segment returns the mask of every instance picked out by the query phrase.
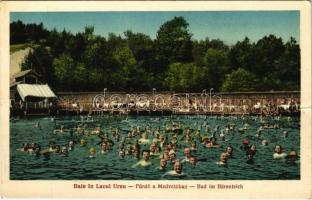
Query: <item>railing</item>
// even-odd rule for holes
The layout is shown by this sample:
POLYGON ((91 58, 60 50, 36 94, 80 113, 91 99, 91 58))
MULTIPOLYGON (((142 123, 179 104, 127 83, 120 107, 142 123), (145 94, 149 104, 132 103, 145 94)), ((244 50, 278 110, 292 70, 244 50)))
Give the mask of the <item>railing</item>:
POLYGON ((156 93, 156 91, 143 93, 117 93, 107 92, 105 90, 104 94, 96 93, 59 93, 58 109, 63 110, 94 111, 121 111, 125 112, 136 111, 147 111, 151 112, 156 111, 170 111, 177 114, 181 113, 216 114, 279 114, 284 112, 289 113, 300 112, 300 92, 293 91, 287 92, 271 92, 239 93, 211 93, 207 94, 205 90, 201 93, 156 93))

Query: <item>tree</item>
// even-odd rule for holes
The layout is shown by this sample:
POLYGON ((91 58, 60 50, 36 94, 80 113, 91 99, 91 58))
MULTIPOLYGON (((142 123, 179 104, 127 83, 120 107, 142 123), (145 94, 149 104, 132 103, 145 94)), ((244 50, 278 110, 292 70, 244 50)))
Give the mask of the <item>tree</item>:
POLYGON ((277 62, 276 67, 277 71, 281 84, 279 88, 279 90, 300 90, 300 48, 295 39, 294 38, 290 38, 290 39, 285 45, 285 50, 283 54, 277 62))
POLYGON ((38 43, 42 40, 45 40, 48 34, 48 31, 45 29, 44 28, 42 23, 38 24, 34 24, 34 23, 32 24, 27 24, 25 28, 25 32, 27 40, 26 41, 33 43, 38 43))
POLYGON ((18 44, 25 43, 27 38, 26 33, 25 26, 26 28, 25 24, 21 23, 23 22, 19 20, 15 22, 12 22, 10 25, 10 44, 18 44))
POLYGON ((123 48, 119 48, 115 51, 114 55, 114 59, 117 61, 118 69, 120 70, 116 71, 116 72, 115 76, 119 76, 118 82, 116 83, 119 88, 119 89, 134 90, 139 90, 143 88, 144 88, 144 80, 145 78, 143 69, 138 67, 137 63, 132 52, 129 48, 125 47, 123 48))
POLYGON ((81 32, 73 34, 65 30, 59 31, 55 29, 48 31, 44 28, 42 23, 38 24, 24 24, 20 21, 10 23, 11 44, 34 42, 41 44, 38 48, 33 49, 22 64, 22 69, 33 69, 41 74, 51 86, 55 86, 62 90, 81 91, 98 91, 106 87, 116 91, 127 90, 146 91, 156 87, 158 91, 164 90, 189 91, 199 91, 205 88, 215 87, 215 91, 221 90, 258 90, 262 91, 275 90, 300 90, 300 47, 293 37, 284 45, 282 39, 274 35, 268 35, 253 43, 246 37, 243 41, 239 41, 231 48, 221 40, 217 39, 192 40, 192 35, 188 29, 189 23, 182 17, 175 17, 160 26, 155 40, 142 33, 136 33, 129 30, 124 33, 124 38, 113 33, 109 34, 107 38, 99 35, 94 35, 94 27, 88 26, 81 32), (252 88, 247 88, 248 72, 250 77, 255 77, 256 81, 252 88), (240 75, 246 79, 239 79, 240 75))
POLYGON ((60 55, 65 53, 67 54, 70 52, 66 52, 67 47, 70 46, 70 42, 73 36, 71 33, 66 31, 65 29, 61 32, 59 32, 55 29, 53 29, 49 34, 48 38, 47 39, 47 45, 51 47, 51 52, 54 57, 59 57, 60 55))
POLYGON ((89 76, 89 72, 84 64, 85 63, 77 63, 77 64, 74 71, 73 72, 72 80, 73 84, 72 83, 73 89, 80 91, 83 91, 84 89, 88 89, 89 80, 88 82, 89 76))
POLYGON ((153 51, 153 42, 150 37, 144 34, 140 33, 133 33, 133 32, 129 30, 124 33, 126 37, 127 46, 130 48, 139 66, 143 68, 145 71, 149 71, 149 72, 153 70, 152 65, 153 65, 152 60, 154 54, 153 51))
POLYGON ((52 64, 53 60, 53 58, 50 52, 47 48, 43 46, 39 46, 29 53, 25 58, 21 65, 21 69, 24 70, 28 69, 32 69, 41 75, 43 80, 52 85, 54 85, 54 79, 53 75, 54 71, 52 64))
POLYGON ((165 71, 170 63, 179 62, 188 62, 192 61, 192 43, 191 39, 192 35, 189 33, 188 26, 189 25, 186 20, 182 17, 173 17, 175 18, 164 23, 158 30, 155 42, 156 60, 158 66, 158 72, 165 71))
POLYGON ((200 69, 193 63, 174 63, 170 65, 165 77, 164 83, 166 87, 172 91, 179 91, 179 92, 199 90, 198 86, 197 88, 198 83, 201 79, 201 74, 202 76, 200 69))
POLYGON ((240 68, 238 68, 238 69, 229 74, 226 75, 225 80, 222 85, 222 86, 221 90, 225 92, 238 92, 236 91, 242 92, 251 91, 255 91, 256 87, 256 76, 253 74, 249 72, 244 69, 240 68))
POLYGON ((229 72, 229 68, 228 55, 226 51, 222 50, 212 49, 208 49, 208 50, 205 55, 204 59, 204 63, 203 72, 205 77, 204 80, 205 80, 208 87, 216 88, 214 89, 218 91, 222 84, 225 74, 229 72))
POLYGON ((252 54, 253 46, 250 42, 249 38, 248 37, 244 37, 246 38, 242 41, 238 41, 230 50, 229 55, 230 67, 231 65, 233 70, 238 68, 239 67, 240 67, 247 70, 251 68, 253 65, 253 59, 252 54))
POLYGON ((71 90, 71 89, 73 85, 73 77, 75 70, 75 63, 74 61, 70 56, 65 54, 61 54, 60 57, 56 58, 53 60, 54 74, 58 81, 58 88, 61 90, 71 90))
POLYGON ((273 35, 269 35, 264 37, 257 42, 254 47, 252 53, 253 58, 253 62, 251 66, 249 66, 249 70, 255 74, 260 77, 263 77, 267 75, 272 73, 276 68, 275 64, 278 59, 283 55, 284 51, 284 47, 282 39, 277 37, 273 35))
POLYGON ((210 49, 221 50, 225 52, 228 52, 229 48, 224 42, 218 39, 214 39, 210 40, 211 39, 207 38, 203 40, 194 40, 193 43, 193 50, 192 55, 193 53, 194 62, 199 66, 203 66, 204 64, 204 59, 205 55, 209 48, 210 49))

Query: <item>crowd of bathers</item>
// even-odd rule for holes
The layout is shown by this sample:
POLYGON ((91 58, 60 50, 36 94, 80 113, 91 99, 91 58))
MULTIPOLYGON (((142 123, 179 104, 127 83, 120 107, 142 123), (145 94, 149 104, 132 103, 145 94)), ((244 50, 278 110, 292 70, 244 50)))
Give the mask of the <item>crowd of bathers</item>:
MULTIPOLYGON (((25 143, 19 150, 33 154, 39 157, 43 156, 44 160, 49 160, 52 153, 64 157, 70 156, 70 152, 78 148, 88 148, 88 159, 93 159, 102 154, 115 154, 121 160, 127 157, 132 158, 134 163, 131 168, 144 167, 149 167, 156 164, 151 160, 159 160, 159 164, 154 167, 163 172, 165 176, 184 176, 183 167, 185 165, 196 167, 199 162, 207 161, 207 158, 198 156, 197 152, 200 145, 202 149, 221 148, 223 150, 219 157, 214 160, 217 165, 226 167, 235 154, 234 149, 228 138, 238 135, 241 139, 241 143, 238 149, 244 153, 246 159, 246 163, 253 164, 255 156, 257 156, 257 147, 255 143, 255 139, 260 140, 263 146, 269 145, 269 139, 265 138, 262 133, 266 129, 275 129, 280 136, 284 138, 288 138, 289 132, 281 129, 278 123, 270 125, 261 123, 253 135, 245 134, 249 131, 249 124, 245 123, 242 127, 237 127, 236 123, 229 123, 222 127, 218 125, 211 126, 207 121, 200 123, 195 122, 196 126, 188 127, 184 122, 178 121, 174 121, 163 125, 153 126, 147 124, 144 126, 133 126, 128 130, 124 131, 117 128, 106 129, 102 130, 101 126, 97 125, 90 129, 86 129, 81 122, 71 128, 65 128, 64 124, 54 129, 53 134, 68 134, 71 136, 76 135, 78 139, 70 139, 66 145, 61 146, 54 142, 50 142, 49 146, 44 149, 37 143, 25 143), (100 141, 92 146, 88 144, 88 137, 98 137, 100 141), (184 156, 177 156, 178 153, 184 156)), ((286 153, 280 144, 276 143, 272 155, 272 159, 282 159, 289 163, 296 163, 299 159, 299 155, 295 150, 291 149, 286 153)), ((37 122, 34 126, 42 130, 41 123, 37 122)))

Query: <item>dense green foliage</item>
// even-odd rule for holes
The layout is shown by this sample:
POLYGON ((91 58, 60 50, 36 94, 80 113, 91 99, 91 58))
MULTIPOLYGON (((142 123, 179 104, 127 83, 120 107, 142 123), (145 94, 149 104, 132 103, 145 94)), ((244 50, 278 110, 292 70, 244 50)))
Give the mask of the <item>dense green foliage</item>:
POLYGON ((201 91, 206 88, 214 88, 214 91, 258 91, 281 90, 300 90, 300 48, 296 41, 292 38, 284 44, 281 38, 272 35, 268 35, 253 43, 246 37, 243 41, 239 41, 232 46, 226 45, 223 41, 216 39, 197 40, 192 38, 192 34, 188 28, 188 22, 182 17, 176 17, 160 26, 155 39, 151 39, 148 35, 141 33, 135 33, 130 30, 125 31, 122 36, 111 33, 106 37, 95 35, 93 27, 85 27, 85 31, 74 34, 67 31, 47 30, 40 24, 24 24, 20 21, 11 23, 11 44, 35 43, 37 47, 26 58, 22 66, 23 70, 32 68, 39 72, 48 83, 58 91, 99 91, 106 87, 111 91, 148 91, 155 87, 159 90, 182 91, 201 91))

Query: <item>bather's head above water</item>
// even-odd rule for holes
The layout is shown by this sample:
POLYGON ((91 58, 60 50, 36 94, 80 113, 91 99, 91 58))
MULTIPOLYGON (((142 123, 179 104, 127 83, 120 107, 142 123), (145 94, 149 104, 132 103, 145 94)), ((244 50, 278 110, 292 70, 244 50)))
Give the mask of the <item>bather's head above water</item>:
POLYGON ((145 161, 149 161, 150 153, 151 152, 147 150, 143 150, 142 155, 143 160, 145 161))
POLYGON ((176 161, 174 164, 174 170, 177 174, 181 174, 182 172, 182 163, 180 161, 176 161))

